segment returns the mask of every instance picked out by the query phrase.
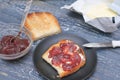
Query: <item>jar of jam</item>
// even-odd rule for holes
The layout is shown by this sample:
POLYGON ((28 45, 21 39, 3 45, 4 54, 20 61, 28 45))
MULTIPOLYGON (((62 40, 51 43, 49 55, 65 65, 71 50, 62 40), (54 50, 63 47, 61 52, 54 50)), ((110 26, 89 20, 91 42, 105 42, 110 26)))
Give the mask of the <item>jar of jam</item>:
POLYGON ((19 29, 5 29, 1 31, 0 32, 1 36, 0 34, 0 58, 2 59, 9 60, 13 60, 21 57, 28 53, 28 51, 29 51, 31 47, 33 42, 30 35, 27 30, 24 29, 21 33, 20 36, 16 37, 16 36, 19 32, 19 29))

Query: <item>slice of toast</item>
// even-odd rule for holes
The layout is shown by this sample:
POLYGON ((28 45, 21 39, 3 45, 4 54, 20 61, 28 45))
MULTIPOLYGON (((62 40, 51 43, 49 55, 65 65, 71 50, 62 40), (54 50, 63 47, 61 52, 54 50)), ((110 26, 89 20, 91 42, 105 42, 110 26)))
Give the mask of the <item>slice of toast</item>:
POLYGON ((44 37, 59 33, 61 32, 61 29, 58 21, 55 16, 48 12, 32 12, 34 13, 30 13, 28 14, 24 25, 27 30, 31 33, 32 37, 33 40, 37 40, 44 37))
MULTIPOLYGON (((77 44, 73 43, 73 41, 70 40, 62 40, 58 42, 57 43, 52 45, 42 56, 42 58, 48 63, 58 72, 59 75, 58 75, 61 78, 69 75, 77 71, 77 70, 79 70, 82 66, 84 66, 86 62, 86 58, 84 52, 82 48, 80 48, 77 44), (71 64, 69 61, 69 60, 73 59, 72 57, 71 59, 68 59, 68 62, 67 59, 63 58, 63 60, 62 59, 61 57, 57 57, 62 54, 65 53, 65 54, 68 54, 72 56, 74 56, 74 53, 76 53, 77 52, 77 54, 79 54, 79 57, 80 57, 80 63, 79 64, 78 63, 76 64, 76 62, 74 62, 74 64, 71 65, 76 65, 74 67, 71 68, 69 68, 69 65, 68 68, 65 69, 63 68, 63 63, 61 63, 61 61, 65 61, 66 60, 65 64, 71 64), (66 47, 66 49, 65 48, 62 50, 60 49, 61 48, 61 44, 63 44, 64 45, 65 42, 67 44, 71 43, 74 44, 74 46, 76 46, 76 49, 74 51, 72 51, 73 53, 69 53, 69 51, 68 52, 66 52, 67 50, 66 49, 71 50, 71 49, 69 49, 66 47), (55 51, 54 48, 57 47, 55 51), (53 53, 56 52, 57 54, 53 53), (53 54, 54 56, 50 55, 53 54), (59 51, 56 51, 56 50, 59 50, 59 51), (55 56, 58 56, 55 58, 55 56), (53 52, 52 50, 54 50, 53 52), (56 60, 55 62, 54 60, 56 60), (57 48, 59 48, 57 49, 57 48), (54 59, 53 58, 54 57, 54 59), (61 50, 61 51, 60 50, 61 50), (58 55, 57 55, 58 54, 58 55), (60 58, 61 58, 61 59, 60 58), (53 61, 54 61, 54 62, 53 61), (58 62, 57 61, 58 61, 58 62), (55 63, 55 64, 54 64, 55 63)), ((78 56, 76 57, 76 61, 78 61, 79 59, 77 59, 78 58, 78 56)), ((74 48, 73 48, 74 49, 74 48)), ((67 57, 66 57, 67 58, 67 57)))

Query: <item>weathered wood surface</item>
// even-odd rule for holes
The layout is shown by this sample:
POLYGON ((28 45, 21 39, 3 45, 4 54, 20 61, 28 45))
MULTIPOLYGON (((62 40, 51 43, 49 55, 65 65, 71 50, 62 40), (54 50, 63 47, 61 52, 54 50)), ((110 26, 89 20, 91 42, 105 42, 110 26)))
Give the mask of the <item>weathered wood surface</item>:
MULTIPOLYGON (((106 34, 84 23, 82 16, 76 13, 71 12, 67 10, 62 10, 59 8, 65 4, 69 4, 75 1, 73 0, 43 0, 41 1, 34 1, 34 2, 30 11, 32 12, 37 11, 45 11, 53 13, 57 18, 58 19, 60 24, 63 31, 70 31, 78 33, 81 37, 83 37, 90 42, 104 42, 114 40, 120 40, 120 29, 110 34, 106 34)), ((39 41, 34 43, 31 50, 27 55, 20 59, 15 61, 8 61, 0 60, 0 80, 46 80, 39 75, 34 67, 34 65, 32 59, 34 50, 39 41)), ((97 52, 98 60, 96 69, 95 73, 87 80, 120 80, 120 48, 113 49, 111 48, 107 48, 105 49, 98 49, 97 52)), ((20 28, 15 26, 13 25, 15 24, 20 24, 21 18, 22 13, 25 6, 25 1, 15 0, 0 0, 0 30, 8 28, 20 28)))

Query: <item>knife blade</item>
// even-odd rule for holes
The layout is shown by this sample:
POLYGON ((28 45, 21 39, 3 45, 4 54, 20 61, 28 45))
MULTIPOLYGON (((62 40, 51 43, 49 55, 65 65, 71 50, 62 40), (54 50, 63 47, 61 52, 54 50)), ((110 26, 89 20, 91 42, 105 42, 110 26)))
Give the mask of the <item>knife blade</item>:
POLYGON ((87 43, 83 45, 84 47, 93 48, 101 48, 104 47, 102 48, 107 47, 112 47, 113 48, 120 47, 120 41, 119 41, 114 40, 110 42, 98 43, 87 43))

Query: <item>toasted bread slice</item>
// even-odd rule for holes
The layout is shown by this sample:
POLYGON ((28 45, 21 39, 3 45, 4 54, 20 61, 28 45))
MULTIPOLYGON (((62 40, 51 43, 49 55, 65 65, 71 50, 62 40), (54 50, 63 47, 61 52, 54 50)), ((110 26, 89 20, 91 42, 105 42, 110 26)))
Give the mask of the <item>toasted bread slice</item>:
MULTIPOLYGON (((70 43, 73 41, 67 40, 62 40, 57 43, 52 45, 42 56, 43 59, 48 63, 57 71, 59 75, 57 75, 61 78, 69 75, 75 72, 81 68, 81 67, 85 65, 86 61, 86 59, 83 49, 81 48, 76 44, 74 44, 77 48, 76 52, 77 51, 79 51, 79 53, 78 53, 81 59, 80 63, 74 67, 69 70, 64 70, 62 66, 62 64, 58 65, 57 66, 53 64, 52 59, 53 61, 53 57, 49 57, 50 55, 50 51, 55 47, 61 47, 59 46, 63 43, 70 43)), ((57 60, 55 61, 57 61, 59 57, 57 57, 57 60)), ((59 54, 63 54, 61 53, 63 52, 59 53, 59 54)), ((73 53, 72 53, 73 55, 75 54, 73 53)), ((67 61, 66 63, 68 63, 67 61)), ((65 52, 65 54, 66 54, 66 53, 65 52)), ((59 62, 58 61, 58 63, 59 63, 59 62)))
POLYGON ((25 24, 24 24, 26 29, 32 34, 32 38, 33 40, 37 40, 44 37, 59 33, 61 32, 61 29, 58 21, 55 16, 48 12, 32 12, 34 13, 29 13, 26 19, 25 24))

